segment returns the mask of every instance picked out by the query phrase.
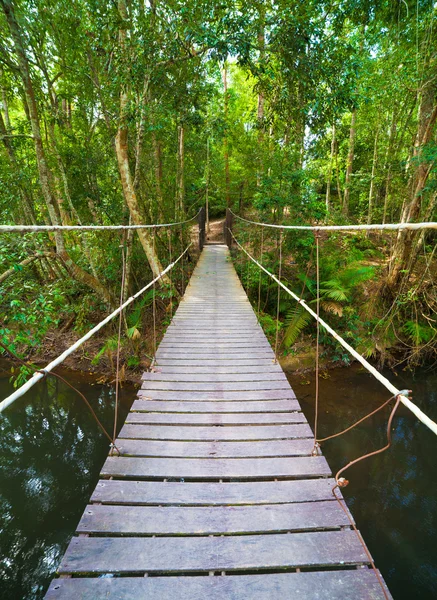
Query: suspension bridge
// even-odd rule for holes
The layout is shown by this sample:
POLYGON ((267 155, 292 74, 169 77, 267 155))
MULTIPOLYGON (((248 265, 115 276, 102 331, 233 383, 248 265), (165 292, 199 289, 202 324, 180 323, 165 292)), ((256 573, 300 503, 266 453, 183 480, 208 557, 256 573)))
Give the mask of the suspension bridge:
MULTIPOLYGON (((141 388, 101 470, 100 478, 45 597, 49 600, 95 599, 228 599, 251 600, 293 598, 387 599, 391 596, 342 497, 340 488, 346 483, 340 472, 333 476, 311 428, 260 325, 230 259, 229 246, 240 248, 261 270, 294 297, 278 276, 271 273, 244 248, 232 233, 232 215, 229 211, 224 225, 225 244, 205 244, 204 212, 199 217, 199 245, 202 252, 184 296, 156 352, 153 368, 143 375, 141 388)), ((401 402, 437 434, 437 426, 408 397, 406 390, 398 390, 341 338, 300 297, 295 297, 347 350, 381 381, 396 399, 396 406, 401 402)), ((0 412, 63 361, 68 350, 0 404, 0 412)), ((103 324, 117 315, 142 292, 156 282, 157 278, 107 317, 103 324)), ((98 325, 74 345, 74 350, 102 325, 98 325)), ((169 272, 183 254, 165 269, 169 272)))

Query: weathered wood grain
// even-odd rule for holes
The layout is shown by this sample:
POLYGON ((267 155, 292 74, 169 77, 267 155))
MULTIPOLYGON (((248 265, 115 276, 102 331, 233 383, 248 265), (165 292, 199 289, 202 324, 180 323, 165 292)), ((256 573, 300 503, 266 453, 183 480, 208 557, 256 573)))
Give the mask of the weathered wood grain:
POLYGON ((228 365, 218 364, 213 361, 208 361, 208 363, 199 365, 197 361, 190 363, 189 367, 180 364, 180 362, 173 363, 168 361, 164 365, 161 360, 159 365, 154 367, 157 371, 163 374, 184 374, 188 376, 202 374, 232 375, 236 374, 249 375, 254 375, 254 381, 257 375, 268 375, 272 373, 282 373, 280 366, 272 361, 263 362, 257 365, 252 363, 244 364, 239 363, 237 367, 236 362, 230 361, 228 365))
POLYGON ((241 402, 228 401, 224 402, 216 401, 183 401, 185 402, 160 400, 153 401, 145 400, 135 400, 131 408, 131 412, 157 412, 192 413, 253 413, 257 412, 262 413, 300 411, 300 407, 297 400, 290 399, 286 400, 251 401, 241 402))
POLYGON ((190 458, 233 458, 279 456, 310 456, 314 446, 312 437, 307 439, 234 442, 186 442, 151 440, 117 439, 117 447, 123 456, 152 456, 190 458))
POLYGON ((317 530, 318 529, 333 530, 350 525, 349 519, 338 503, 334 500, 315 503, 308 502, 289 504, 278 504, 251 506, 181 507, 162 507, 90 505, 86 507, 77 529, 77 533, 108 535, 222 535, 257 533, 274 533, 317 530))
POLYGON ((171 426, 155 425, 125 424, 120 431, 119 438, 142 439, 178 440, 183 441, 193 440, 194 441, 215 441, 235 441, 254 440, 287 439, 307 438, 312 436, 312 431, 308 424, 284 425, 248 426, 206 427, 198 426, 194 427, 186 426, 181 426, 175 427, 171 426))
POLYGON ((100 480, 91 497, 91 501, 106 504, 163 505, 174 505, 178 506, 191 505, 195 506, 222 505, 245 505, 304 502, 314 502, 333 499, 332 490, 335 483, 333 478, 319 479, 283 480, 263 482, 225 482, 221 483, 209 482, 192 482, 188 484, 181 482, 168 482, 117 480, 100 480))
POLYGON ((191 391, 177 391, 167 390, 169 391, 151 389, 145 390, 139 390, 138 395, 142 399, 176 401, 212 401, 216 400, 221 401, 233 401, 237 402, 256 401, 295 399, 295 395, 291 388, 286 389, 274 390, 232 391, 219 391, 212 392, 205 391, 201 392, 191 391))
POLYGON ((191 383, 211 383, 215 382, 222 383, 231 383, 236 382, 241 383, 246 382, 250 383, 255 382, 288 382, 282 373, 278 372, 250 374, 220 374, 212 373, 200 374, 196 373, 192 374, 188 373, 166 373, 161 370, 156 372, 148 372, 142 374, 142 380, 148 382, 160 381, 165 382, 173 382, 180 383, 184 382, 191 383))
POLYGON ((299 567, 319 567, 345 565, 368 564, 368 558, 354 531, 339 531, 284 534, 212 537, 158 537, 154 538, 142 537, 123 538, 101 537, 81 537, 72 539, 59 568, 59 573, 158 573, 226 571, 299 567))
POLYGON ((153 381, 142 381, 141 390, 161 390, 184 391, 206 391, 221 392, 225 391, 278 390, 290 390, 288 382, 271 380, 273 381, 233 382, 175 382, 153 381))
POLYGON ((161 413, 139 412, 132 412, 127 415, 126 423, 156 424, 169 425, 208 425, 215 426, 219 425, 228 426, 235 425, 239 426, 250 425, 307 423, 303 413, 296 412, 282 413, 178 413, 161 413))
POLYGON ((297 599, 316 600, 384 600, 384 594, 373 571, 368 569, 353 570, 325 571, 313 572, 243 575, 220 577, 160 577, 144 578, 140 577, 106 578, 74 578, 58 579, 53 581, 46 596, 46 600, 106 600, 110 598, 116 600, 273 600, 297 599))
POLYGON ((152 478, 156 479, 173 478, 188 480, 202 479, 206 480, 231 479, 259 480, 263 479, 286 478, 322 477, 332 475, 324 456, 309 457, 251 458, 220 459, 216 458, 197 459, 173 458, 140 458, 115 456, 108 457, 102 468, 101 473, 103 477, 126 477, 139 479, 152 478))

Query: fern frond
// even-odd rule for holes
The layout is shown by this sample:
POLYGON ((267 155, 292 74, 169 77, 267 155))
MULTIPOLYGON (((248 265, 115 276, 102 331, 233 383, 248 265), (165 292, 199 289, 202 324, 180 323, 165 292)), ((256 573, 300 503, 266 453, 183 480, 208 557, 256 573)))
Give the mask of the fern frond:
POLYGON ((341 317, 343 316, 343 307, 339 303, 331 301, 322 300, 320 305, 323 310, 331 313, 341 317))
POLYGON ((312 316, 303 308, 300 306, 289 311, 286 320, 287 327, 284 338, 284 345, 288 347, 293 344, 294 344, 299 335, 302 331, 312 320, 312 316))

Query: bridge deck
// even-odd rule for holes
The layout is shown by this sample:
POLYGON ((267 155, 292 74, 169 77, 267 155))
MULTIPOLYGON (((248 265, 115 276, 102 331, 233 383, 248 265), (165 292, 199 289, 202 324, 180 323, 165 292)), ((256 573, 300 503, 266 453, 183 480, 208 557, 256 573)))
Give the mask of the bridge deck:
POLYGON ((143 375, 143 384, 118 438, 121 457, 108 457, 101 471, 101 477, 58 570, 61 577, 53 581, 45 598, 53 600, 101 599, 214 600, 277 600, 285 598, 326 599, 377 599, 385 597, 363 549, 344 512, 330 493, 334 483, 325 457, 312 457, 311 430, 259 324, 229 259, 227 247, 216 245, 204 249, 185 296, 157 351, 158 372, 143 375))

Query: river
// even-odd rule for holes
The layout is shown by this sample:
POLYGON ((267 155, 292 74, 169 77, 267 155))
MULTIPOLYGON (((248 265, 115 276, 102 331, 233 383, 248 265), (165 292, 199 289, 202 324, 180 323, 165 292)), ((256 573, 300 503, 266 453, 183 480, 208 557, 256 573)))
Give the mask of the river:
MULTIPOLYGON (((38 600, 42 598, 80 518, 108 451, 107 441, 96 425, 82 400, 61 382, 48 378, 6 410, 0 420, 0 597, 10 600, 38 600)), ((394 420, 393 447, 385 453, 351 468, 346 475, 350 483, 343 493, 374 558, 396 600, 429 599, 437 597, 437 483, 435 461, 437 439, 402 406, 394 420)), ((323 436, 341 430, 383 402, 389 395, 373 378, 356 367, 330 370, 327 379, 321 379, 319 432, 323 436)), ((323 450, 334 472, 356 456, 384 445, 388 408, 351 432, 323 445, 323 450)), ((387 374, 399 388, 413 388, 415 401, 433 418, 437 418, 437 374, 421 370, 414 375, 407 373, 387 374)), ((66 372, 67 377, 86 395, 108 430, 113 427, 114 391, 77 373, 66 372)), ((288 376, 310 424, 314 417, 314 381, 312 376, 288 376)), ((126 414, 135 395, 133 387, 122 389, 121 420, 126 414)), ((12 391, 7 370, 0 370, 0 399, 12 391)))

